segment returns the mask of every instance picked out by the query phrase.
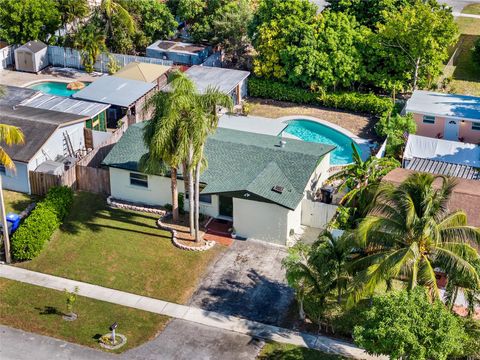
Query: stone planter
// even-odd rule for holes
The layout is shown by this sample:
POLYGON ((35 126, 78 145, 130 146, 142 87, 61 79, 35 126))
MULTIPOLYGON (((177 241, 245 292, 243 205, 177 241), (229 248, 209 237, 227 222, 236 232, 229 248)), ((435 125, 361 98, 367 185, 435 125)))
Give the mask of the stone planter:
POLYGON ((66 321, 75 321, 78 317, 79 316, 75 313, 72 312, 68 314, 64 314, 62 317, 63 320, 66 321))

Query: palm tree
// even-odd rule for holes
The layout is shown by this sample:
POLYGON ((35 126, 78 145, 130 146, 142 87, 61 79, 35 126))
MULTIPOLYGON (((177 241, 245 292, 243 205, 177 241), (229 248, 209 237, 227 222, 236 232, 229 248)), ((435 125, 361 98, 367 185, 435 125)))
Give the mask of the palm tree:
MULTIPOLYGON (((22 144, 24 141, 24 137, 20 128, 4 124, 0 124, 0 144, 5 143, 8 147, 17 144, 22 144)), ((6 218, 2 186, 2 177, 0 174, 0 195, 1 219, 3 227, 3 238, 6 261, 6 263, 11 263, 10 247, 8 229, 6 218)), ((7 153, 5 149, 0 145, 0 164, 11 171, 15 171, 15 165, 13 161, 7 153)), ((2 92, 1 87, 0 92, 2 92)))
POLYGON ((348 192, 343 198, 341 202, 343 204, 348 204, 354 202, 364 193, 373 189, 371 188, 378 184, 382 177, 384 176, 392 170, 400 166, 400 163, 396 160, 392 158, 378 158, 374 156, 370 156, 367 160, 363 160, 356 146, 352 142, 353 158, 353 163, 346 166, 339 172, 329 178, 329 181, 342 180, 339 190, 342 190, 348 187, 348 192))
POLYGON ((58 5, 59 11, 61 15, 62 21, 62 27, 65 28, 66 24, 73 22, 77 22, 78 19, 81 19, 87 16, 90 10, 88 4, 88 0, 58 0, 58 5))
POLYGON ((112 0, 102 0, 98 10, 100 14, 104 20, 106 25, 106 33, 109 38, 113 37, 115 32, 113 25, 113 18, 116 16, 122 26, 129 34, 133 34, 135 30, 135 23, 132 16, 118 1, 112 0))
POLYGON ((428 287, 433 298, 438 297, 434 268, 439 267, 449 274, 459 274, 477 287, 480 282, 479 275, 472 264, 480 256, 471 244, 480 242, 480 229, 467 225, 467 215, 462 211, 448 212, 447 204, 456 182, 450 178, 428 174, 418 173, 412 175, 396 188, 391 185, 385 185, 379 193, 369 214, 359 225, 355 235, 356 246, 363 249, 363 256, 353 261, 351 265, 353 270, 357 272, 353 282, 351 301, 356 301, 367 295, 371 295, 379 283, 397 278, 407 281, 410 290, 420 284, 428 287), (440 188, 436 190, 433 184, 436 180, 440 182, 440 188))
POLYGON ((82 61, 86 71, 89 73, 94 70, 94 65, 101 53, 106 50, 105 40, 105 36, 97 31, 97 29, 94 25, 90 24, 85 26, 82 30, 78 32, 74 40, 74 47, 80 49, 81 53, 82 61))

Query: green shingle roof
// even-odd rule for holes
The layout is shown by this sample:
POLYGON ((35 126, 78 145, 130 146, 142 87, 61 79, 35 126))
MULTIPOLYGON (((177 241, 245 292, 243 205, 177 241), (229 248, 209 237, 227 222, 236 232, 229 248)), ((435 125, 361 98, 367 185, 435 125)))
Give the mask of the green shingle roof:
MULTIPOLYGON (((248 198, 250 194, 257 199, 275 203, 290 209, 295 209, 303 198, 303 193, 321 158, 335 148, 333 146, 288 139, 284 147, 280 147, 278 137, 229 129, 218 128, 216 132, 208 138, 205 148, 205 155, 208 162, 208 166, 201 176, 201 181, 207 185, 201 193, 210 194, 229 193, 248 198), (271 189, 277 185, 284 188, 281 194, 271 189)), ((143 142, 142 131, 145 123, 139 123, 130 127, 104 160, 105 165, 139 172, 138 164, 141 157, 147 153, 147 149, 143 142)))

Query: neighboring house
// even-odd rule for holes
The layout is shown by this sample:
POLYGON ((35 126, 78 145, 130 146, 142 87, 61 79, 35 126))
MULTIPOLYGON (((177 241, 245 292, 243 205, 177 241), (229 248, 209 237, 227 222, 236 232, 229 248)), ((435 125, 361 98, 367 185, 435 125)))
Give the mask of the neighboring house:
MULTIPOLYGON (((228 129, 218 128, 216 132, 208 138, 205 149, 208 166, 201 176, 201 212, 212 217, 231 220, 239 236, 283 244, 295 233, 301 232, 302 218, 311 214, 302 214, 302 203, 309 200, 317 191, 328 176, 330 153, 335 147, 332 146, 289 139, 283 144, 278 137, 228 129)), ((111 194, 113 198, 126 201, 162 206, 171 202, 170 180, 168 176, 148 175, 139 171, 139 161, 148 151, 143 142, 142 136, 144 124, 137 124, 130 127, 104 160, 103 164, 110 167, 111 194)), ((183 180, 178 181, 179 192, 185 192, 183 180)))
MULTIPOLYGON (((235 105, 241 104, 242 100, 247 94, 247 78, 251 74, 247 71, 236 70, 224 68, 200 66, 191 66, 185 73, 195 84, 200 93, 204 93, 208 87, 215 88, 227 94, 230 94, 235 105)), ((163 90, 166 91, 170 90, 168 84, 163 90)))
POLYGON ((117 122, 127 116, 127 121, 129 125, 149 119, 149 115, 144 113, 143 109, 145 102, 155 89, 157 84, 111 76, 103 76, 73 95, 73 98, 102 103, 111 105, 107 112, 107 121, 109 129, 117 127, 117 122))
MULTIPOLYGON (((456 179, 457 183, 447 204, 448 211, 462 210, 467 214, 468 224, 476 227, 480 227, 480 183, 478 181, 460 178, 456 179)), ((393 183, 397 185, 403 182, 415 171, 399 168, 393 170, 384 177, 381 181, 393 183)), ((440 178, 433 183, 435 188, 440 188, 440 178)))
POLYGON ((21 71, 37 73, 49 65, 48 50, 48 46, 44 43, 40 41, 36 40, 35 41, 31 41, 21 46, 14 51, 15 63, 17 71, 21 71))
POLYGON ((441 175, 445 175, 474 180, 480 180, 480 146, 478 145, 446 140, 414 135, 409 135, 403 156, 403 167, 407 169, 441 175))
POLYGON ((61 171, 63 164, 72 163, 79 151, 83 151, 85 146, 84 137, 84 122, 89 117, 21 106, 12 107, 8 106, 0 106, 0 118, 2 123, 19 127, 24 134, 25 144, 10 147, 3 143, 2 146, 15 163, 16 172, 9 170, 2 166, 0 170, 4 187, 11 190, 27 193, 31 193, 29 171, 35 171, 46 162, 57 171, 61 171))
POLYGON ((447 140, 459 141, 476 144, 480 144, 480 97, 452 94, 438 93, 420 90, 415 90, 407 103, 405 109, 405 113, 412 113, 417 125, 417 129, 416 134, 429 137, 440 138, 447 140))
POLYGON ((168 78, 168 73, 171 69, 171 67, 162 65, 146 63, 138 62, 131 62, 118 71, 112 76, 114 76, 126 79, 141 81, 149 83, 153 83, 157 85, 157 90, 163 87, 167 84, 168 78))
POLYGON ((200 65, 207 59, 212 52, 211 47, 207 46, 168 40, 158 40, 146 48, 146 56, 149 57, 172 61, 176 64, 185 65, 200 65))

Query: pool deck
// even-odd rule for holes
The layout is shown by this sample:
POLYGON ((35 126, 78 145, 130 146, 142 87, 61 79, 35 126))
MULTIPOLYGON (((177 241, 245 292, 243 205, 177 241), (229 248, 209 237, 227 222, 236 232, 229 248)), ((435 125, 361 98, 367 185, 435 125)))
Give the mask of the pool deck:
POLYGON ((62 68, 50 67, 37 74, 17 71, 8 69, 0 70, 0 84, 6 85, 24 87, 39 82, 48 81, 71 82, 75 80, 92 82, 102 75, 97 73, 91 74, 74 69, 68 69, 62 68))
MULTIPOLYGON (((219 127, 268 135, 279 136, 288 125, 289 120, 299 119, 313 121, 331 128, 349 137, 357 144, 361 151, 363 160, 366 160, 370 154, 370 139, 364 139, 337 125, 315 117, 303 115, 290 116, 286 116, 275 119, 256 116, 231 115, 225 114, 219 119, 219 127)), ((282 136, 290 138, 298 138, 293 135, 284 133, 282 136)))

